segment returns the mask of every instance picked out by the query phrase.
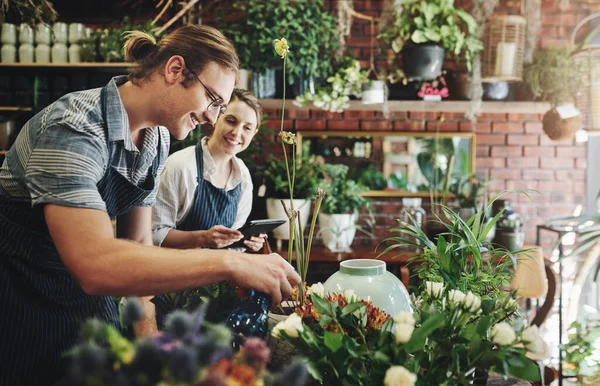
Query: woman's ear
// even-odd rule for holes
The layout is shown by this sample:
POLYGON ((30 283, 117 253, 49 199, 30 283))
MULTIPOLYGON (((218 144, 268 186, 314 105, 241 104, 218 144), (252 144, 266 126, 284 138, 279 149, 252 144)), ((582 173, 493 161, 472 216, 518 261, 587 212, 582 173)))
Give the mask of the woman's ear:
POLYGON ((182 56, 176 55, 170 58, 165 65, 164 69, 164 73, 165 79, 167 83, 172 84, 178 82, 180 82, 185 79, 184 71, 185 69, 185 62, 182 56))

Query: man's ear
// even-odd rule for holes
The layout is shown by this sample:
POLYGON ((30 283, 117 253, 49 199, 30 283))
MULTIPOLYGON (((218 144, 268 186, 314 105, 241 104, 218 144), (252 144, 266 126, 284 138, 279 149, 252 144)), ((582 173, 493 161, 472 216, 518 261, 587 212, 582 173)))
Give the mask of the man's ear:
POLYGON ((172 84, 183 81, 185 78, 184 74, 185 64, 183 57, 176 55, 170 58, 165 65, 164 70, 165 81, 169 84, 172 84))

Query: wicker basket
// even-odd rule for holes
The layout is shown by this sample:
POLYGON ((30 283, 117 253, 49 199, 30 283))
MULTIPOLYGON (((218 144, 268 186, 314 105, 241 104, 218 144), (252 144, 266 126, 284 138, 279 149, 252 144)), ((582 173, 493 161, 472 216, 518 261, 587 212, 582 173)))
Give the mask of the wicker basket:
POLYGON ((557 111, 553 108, 546 113, 543 118, 543 130, 551 140, 558 141, 569 140, 575 138, 577 132, 581 127, 581 116, 571 117, 573 118, 562 119, 557 111))
POLYGON ((577 95, 576 106, 581 111, 583 126, 586 130, 600 132, 600 45, 589 45, 576 49, 576 45, 575 40, 579 30, 585 25, 592 20, 600 17, 600 13, 595 13, 583 19, 574 29, 571 35, 570 45, 573 50, 572 56, 577 67, 581 69, 585 79, 584 84, 584 89, 577 95))
POLYGON ((484 49, 482 53, 482 82, 519 82, 522 80, 525 40, 526 20, 524 17, 515 15, 492 15, 486 24, 486 31, 484 37, 484 49))

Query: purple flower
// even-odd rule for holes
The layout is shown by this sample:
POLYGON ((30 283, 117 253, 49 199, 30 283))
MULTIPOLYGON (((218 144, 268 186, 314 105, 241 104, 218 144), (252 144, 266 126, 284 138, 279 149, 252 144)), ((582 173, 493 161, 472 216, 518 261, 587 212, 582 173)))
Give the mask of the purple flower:
POLYGON ((250 365, 260 370, 264 370, 269 362, 270 354, 270 350, 267 345, 265 341, 259 338, 251 337, 246 340, 243 348, 243 352, 248 363, 250 365))

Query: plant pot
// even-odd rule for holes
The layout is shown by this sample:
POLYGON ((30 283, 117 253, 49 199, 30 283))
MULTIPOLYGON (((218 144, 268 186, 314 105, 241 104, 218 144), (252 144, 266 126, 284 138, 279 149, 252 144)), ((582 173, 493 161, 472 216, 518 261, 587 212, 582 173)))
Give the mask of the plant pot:
POLYGON ((495 101, 503 101, 507 99, 510 92, 510 88, 508 82, 495 82, 491 83, 483 83, 483 87, 484 91, 483 98, 484 100, 495 101))
MULTIPOLYGON (((288 199, 267 198, 266 203, 267 217, 270 219, 288 219, 281 202, 283 200, 287 208, 290 209, 290 200, 288 199)), ((311 200, 305 199, 294 199, 294 209, 300 212, 301 225, 304 232, 307 228, 308 220, 310 216, 311 200)), ((273 230, 273 235, 275 239, 282 240, 289 240, 289 220, 286 223, 273 230)))
POLYGON ((380 80, 372 80, 362 84, 362 104, 371 104, 384 103, 386 95, 386 85, 384 81, 380 80))
POLYGON ((436 79, 440 74, 443 66, 445 50, 441 46, 429 44, 406 44, 402 50, 402 67, 406 77, 413 80, 426 81, 436 79))
POLYGON ((581 128, 581 116, 577 116, 565 119, 562 119, 558 112, 553 108, 544 114, 543 119, 543 129, 550 139, 555 141, 570 140, 576 137, 576 132, 581 128))
POLYGON ((275 69, 267 69, 264 73, 253 73, 251 79, 251 90, 256 97, 261 99, 270 98, 274 98, 276 94, 276 73, 275 69))
POLYGON ((399 278, 386 270, 386 262, 374 259, 354 259, 340 262, 340 269, 328 278, 324 284, 325 292, 330 293, 335 292, 341 294, 347 289, 352 289, 361 300, 372 301, 373 305, 381 309, 385 312, 392 316, 402 311, 409 312, 413 312, 409 295, 405 287, 399 278))
POLYGON ((326 247, 334 252, 345 252, 349 251, 355 235, 356 231, 355 225, 358 217, 358 213, 350 214, 334 214, 328 215, 320 212, 319 217, 319 225, 321 236, 326 247))
POLYGON ((496 229, 496 233, 494 239, 494 243, 504 248, 509 251, 516 251, 522 249, 524 242, 524 232, 520 230, 516 231, 509 231, 498 229, 496 229))
POLYGON ((450 99, 455 100, 471 100, 471 79, 470 74, 466 73, 459 73, 455 72, 446 77, 449 89, 450 99))
POLYGON ((480 369, 478 368, 474 370, 473 386, 486 386, 488 382, 489 372, 487 369, 480 369))
POLYGON ((463 221, 467 222, 472 216, 476 214, 477 210, 477 208, 473 207, 460 207, 458 211, 459 216, 463 221))

